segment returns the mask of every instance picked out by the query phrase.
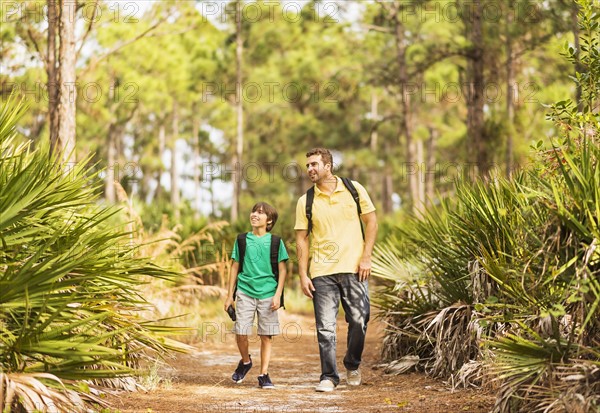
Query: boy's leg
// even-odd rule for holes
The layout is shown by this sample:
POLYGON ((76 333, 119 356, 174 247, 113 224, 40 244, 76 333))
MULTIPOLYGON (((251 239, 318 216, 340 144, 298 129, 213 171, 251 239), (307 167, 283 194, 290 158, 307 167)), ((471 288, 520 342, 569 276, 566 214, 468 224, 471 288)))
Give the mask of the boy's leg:
POLYGON ((368 322, 370 318, 370 302, 368 292, 368 281, 359 282, 357 274, 345 274, 341 279, 341 300, 345 313, 345 317, 348 324, 347 351, 343 361, 347 370, 357 370, 360 364, 364 347, 368 322))
POLYGON ((256 300, 238 291, 237 296, 236 315, 237 319, 235 324, 236 340, 239 351, 242 357, 235 371, 232 376, 233 381, 237 383, 241 383, 252 366, 251 358, 249 352, 249 344, 248 335, 250 335, 252 331, 252 326, 256 309, 256 300))
POLYGON ((258 377, 258 386, 263 389, 270 389, 274 388, 274 385, 270 378, 268 373, 269 363, 271 355, 272 341, 272 336, 268 335, 260 335, 261 341, 261 373, 258 377))
POLYGON ((243 362, 246 363, 250 362, 249 347, 249 343, 248 336, 246 335, 241 335, 237 334, 236 337, 237 345, 243 362))
POLYGON ((272 341, 273 336, 280 334, 280 329, 278 316, 278 312, 271 309, 272 299, 273 297, 259 300, 257 311, 258 321, 258 334, 261 339, 261 374, 265 375, 267 374, 271 355, 272 341))
POLYGON ((337 386, 340 382, 336 364, 336 331, 337 325, 336 321, 340 299, 340 293, 336 275, 323 276, 315 277, 312 281, 315 288, 313 302, 314 307, 318 341, 321 364, 321 372, 320 380, 331 380, 337 386))
POLYGON ((232 380, 237 383, 242 383, 246 375, 252 367, 252 361, 250 356, 248 352, 248 336, 244 335, 236 335, 236 339, 240 353, 242 357, 237 366, 232 376, 232 380))
POLYGON ((268 374, 269 362, 270 362, 272 345, 272 336, 268 335, 261 335, 261 374, 263 375, 268 374))

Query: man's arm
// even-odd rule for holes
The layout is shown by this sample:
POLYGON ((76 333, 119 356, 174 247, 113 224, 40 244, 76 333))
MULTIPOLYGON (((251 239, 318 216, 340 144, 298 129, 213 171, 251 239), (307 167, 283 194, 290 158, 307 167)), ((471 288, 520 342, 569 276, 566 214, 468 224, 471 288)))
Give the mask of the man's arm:
POLYGON ((362 256, 359 265, 358 271, 359 280, 363 281, 368 279, 371 273, 371 259, 378 229, 378 225, 375 211, 360 216, 365 226, 365 242, 362 256))
POLYGON ((308 275, 309 251, 309 243, 307 230, 296 230, 296 248, 300 278, 301 285, 303 293, 308 297, 313 298, 312 291, 316 291, 308 275))

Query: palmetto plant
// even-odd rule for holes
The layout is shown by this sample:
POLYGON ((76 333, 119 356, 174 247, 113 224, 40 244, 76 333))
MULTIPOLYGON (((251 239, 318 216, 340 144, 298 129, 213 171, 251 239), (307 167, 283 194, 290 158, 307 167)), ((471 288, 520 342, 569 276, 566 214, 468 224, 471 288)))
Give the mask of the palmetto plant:
POLYGON ((60 157, 50 155, 46 144, 34 149, 30 143, 17 143, 16 125, 24 110, 23 105, 9 99, 0 109, 0 411, 83 411, 89 402, 102 403, 95 388, 105 380, 130 376, 137 373, 139 362, 147 351, 158 352, 179 348, 176 343, 159 336, 160 329, 138 315, 148 304, 137 291, 143 277, 172 278, 175 274, 149 263, 148 259, 139 257, 127 234, 113 229, 105 223, 117 210, 103 209, 96 206, 99 179, 89 175, 84 162, 76 165, 64 165, 59 162, 60 157))
POLYGON ((580 4, 581 50, 567 48, 566 57, 572 61, 578 61, 585 70, 574 77, 584 92, 580 111, 571 100, 552 105, 550 117, 563 132, 548 151, 538 147, 539 160, 533 168, 518 173, 511 179, 495 178, 485 183, 457 183, 455 199, 427 212, 422 219, 414 219, 378 250, 373 270, 388 281, 379 304, 389 325, 386 341, 397 345, 383 354, 389 358, 419 356, 417 366, 436 376, 449 377, 456 383, 470 384, 495 383, 499 392, 493 412, 597 412, 600 408, 600 119, 598 111, 600 88, 600 32, 598 8, 591 0, 581 0, 580 4), (398 254, 397 240, 402 240, 406 254, 398 254))

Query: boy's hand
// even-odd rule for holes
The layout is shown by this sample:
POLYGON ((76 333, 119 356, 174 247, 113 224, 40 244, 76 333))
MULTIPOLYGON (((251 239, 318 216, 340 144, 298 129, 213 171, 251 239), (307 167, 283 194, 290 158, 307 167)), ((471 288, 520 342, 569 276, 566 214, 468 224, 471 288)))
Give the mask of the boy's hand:
POLYGON ((224 305, 224 310, 227 311, 228 307, 232 305, 234 301, 233 298, 229 297, 227 297, 227 298, 224 305))
POLYGON ((271 309, 274 311, 278 310, 280 307, 280 297, 276 295, 275 295, 272 302, 271 309))

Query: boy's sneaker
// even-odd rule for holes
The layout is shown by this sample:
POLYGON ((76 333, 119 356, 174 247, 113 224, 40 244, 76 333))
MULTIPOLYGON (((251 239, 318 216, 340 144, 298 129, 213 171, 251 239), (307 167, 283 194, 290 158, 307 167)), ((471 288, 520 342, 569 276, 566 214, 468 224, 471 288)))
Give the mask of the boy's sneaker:
POLYGON ((355 369, 357 370, 347 370, 347 384, 350 386, 359 386, 361 383, 361 373, 359 369, 355 369))
POLYGON ((328 379, 325 379, 320 381, 319 385, 316 386, 315 390, 318 392, 330 392, 334 390, 336 386, 335 385, 332 381, 328 379))
POLYGON ((260 388, 266 389, 270 389, 274 388, 274 385, 271 380, 268 374, 261 375, 258 376, 258 384, 260 388))
POLYGON ((242 383, 243 380, 248 372, 252 367, 252 360, 250 356, 250 361, 248 364, 244 364, 243 360, 240 360, 236 369, 232 376, 232 380, 237 383, 242 383))

